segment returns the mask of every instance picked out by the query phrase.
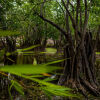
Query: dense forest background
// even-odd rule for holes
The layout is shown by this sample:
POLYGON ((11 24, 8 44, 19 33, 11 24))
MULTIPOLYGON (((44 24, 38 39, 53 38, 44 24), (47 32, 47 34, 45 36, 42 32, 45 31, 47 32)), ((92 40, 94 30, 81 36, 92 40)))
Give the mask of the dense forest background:
POLYGON ((100 39, 100 0, 0 0, 0 91, 1 89, 0 96, 0 100, 58 100, 99 100, 100 98, 100 39))

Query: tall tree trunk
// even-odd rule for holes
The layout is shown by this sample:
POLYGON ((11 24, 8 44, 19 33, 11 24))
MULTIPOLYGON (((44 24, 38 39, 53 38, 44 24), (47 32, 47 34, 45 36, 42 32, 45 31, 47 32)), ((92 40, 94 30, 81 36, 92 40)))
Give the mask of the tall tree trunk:
MULTIPOLYGON (((67 33, 69 32, 67 29, 67 32, 62 28, 53 22, 45 18, 41 15, 36 13, 39 17, 53 26, 61 32, 65 37, 67 42, 66 47, 64 51, 64 56, 66 59, 64 63, 64 67, 63 74, 60 78, 58 84, 61 85, 69 86, 74 88, 81 92, 86 98, 87 96, 87 92, 89 92, 95 96, 100 96, 100 91, 98 83, 96 79, 95 72, 95 46, 93 45, 92 38, 92 34, 89 32, 87 32, 87 28, 88 20, 89 15, 87 5, 87 0, 84 0, 85 10, 85 14, 84 23, 82 28, 80 29, 78 24, 79 24, 78 21, 79 10, 78 10, 80 6, 79 7, 80 0, 77 0, 76 21, 73 17, 68 9, 68 5, 65 4, 64 0, 61 0, 64 7, 65 7, 67 14, 69 17, 72 23, 72 26, 75 32, 75 38, 76 44, 74 43, 73 42, 71 34, 67 33), (80 32, 79 29, 81 30, 80 32)), ((69 27, 68 28, 69 30, 69 27)), ((100 27, 99 28, 100 30, 100 27)))
POLYGON ((96 79, 95 72, 95 51, 91 35, 91 33, 87 33, 85 37, 84 44, 84 45, 80 43, 77 46, 75 54, 71 55, 72 54, 72 50, 70 49, 70 45, 66 46, 65 51, 64 49, 64 53, 66 60, 64 64, 63 76, 62 74, 61 76, 58 83, 59 85, 63 85, 67 86, 71 85, 71 87, 76 88, 78 88, 79 92, 80 90, 82 94, 86 96, 86 91, 87 91, 96 96, 99 96, 100 95, 99 90, 99 85, 96 79), (74 61, 74 63, 71 62, 74 61))

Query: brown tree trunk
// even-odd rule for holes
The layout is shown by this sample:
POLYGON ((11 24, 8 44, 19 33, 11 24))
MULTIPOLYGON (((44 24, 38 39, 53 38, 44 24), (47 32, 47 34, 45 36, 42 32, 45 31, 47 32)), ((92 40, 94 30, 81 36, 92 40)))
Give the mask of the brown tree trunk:
POLYGON ((70 45, 66 46, 65 51, 64 49, 64 53, 66 60, 64 65, 63 76, 62 74, 59 80, 58 84, 61 85, 69 86, 74 88, 78 88, 78 91, 82 91, 81 92, 85 97, 86 95, 86 91, 87 91, 94 95, 94 96, 98 96, 100 95, 98 85, 99 87, 97 80, 96 81, 95 70, 95 52, 92 39, 91 34, 92 33, 87 33, 85 37, 84 44, 79 43, 77 46, 76 51, 74 54, 75 55, 70 55, 72 54, 72 50, 70 49, 70 45), (75 62, 72 62, 73 61, 75 62))
MULTIPOLYGON (((69 86, 74 88, 80 92, 86 97, 87 97, 87 91, 95 96, 100 96, 100 91, 98 83, 96 79, 95 72, 95 46, 93 44, 92 40, 92 36, 90 32, 87 32, 87 28, 89 15, 88 10, 87 4, 87 0, 84 0, 85 11, 84 16, 85 14, 84 22, 85 23, 79 22, 82 23, 82 28, 79 28, 78 21, 79 12, 81 11, 77 10, 80 8, 79 3, 80 5, 80 0, 77 0, 76 21, 73 17, 68 9, 68 5, 65 4, 64 0, 61 0, 63 5, 66 10, 66 12, 70 19, 72 23, 72 26, 75 32, 75 40, 76 44, 73 42, 71 34, 69 31, 69 27, 66 28, 68 28, 67 31, 62 28, 53 22, 47 19, 41 15, 36 13, 39 17, 45 21, 58 29, 65 37, 67 42, 66 47, 64 51, 64 56, 66 59, 64 63, 64 67, 63 74, 60 78, 58 84, 61 85, 69 86), (81 31, 78 30, 80 29, 81 31)), ((68 24, 68 20, 66 20, 67 22, 68 24)), ((68 1, 69 3, 69 0, 68 1)), ((80 16, 81 18, 81 15, 80 16)), ((100 27, 99 28, 100 30, 100 27)))

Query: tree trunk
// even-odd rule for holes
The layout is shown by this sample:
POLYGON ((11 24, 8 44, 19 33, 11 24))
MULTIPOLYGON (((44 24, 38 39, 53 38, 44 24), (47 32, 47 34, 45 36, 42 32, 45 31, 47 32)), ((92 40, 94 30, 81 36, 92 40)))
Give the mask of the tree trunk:
POLYGON ((99 96, 100 95, 98 85, 99 87, 97 80, 96 82, 95 69, 95 51, 91 35, 91 33, 87 33, 85 36, 84 44, 79 42, 79 44, 78 44, 74 53, 73 55, 72 52, 74 52, 70 49, 70 45, 67 45, 64 51, 64 53, 66 60, 64 64, 64 68, 63 73, 60 78, 58 84, 61 85, 69 86, 74 88, 78 88, 78 92, 79 90, 84 96, 88 96, 86 95, 86 91, 88 91, 95 96, 99 96))
MULTIPOLYGON (((79 13, 81 10, 79 11, 78 9, 80 8, 79 3, 80 5, 80 0, 77 0, 76 21, 73 17, 68 9, 68 4, 67 7, 64 0, 61 0, 63 5, 66 10, 66 12, 70 19, 72 23, 72 26, 75 32, 75 43, 73 42, 71 33, 70 32, 68 27, 67 32, 62 28, 55 23, 47 19, 43 16, 35 12, 36 16, 37 15, 46 22, 50 24, 60 31, 65 37, 67 42, 66 45, 66 47, 64 51, 64 56, 66 59, 64 63, 64 65, 63 76, 62 74, 58 82, 59 85, 63 85, 68 86, 70 85, 71 89, 72 87, 74 88, 80 92, 87 98, 87 92, 89 92, 95 96, 100 96, 100 91, 98 83, 96 79, 95 72, 95 46, 93 45, 91 33, 87 32, 87 27, 88 23, 89 13, 88 9, 87 0, 84 0, 84 5, 85 9, 84 11, 85 19, 84 17, 84 22, 83 24, 81 21, 83 20, 81 19, 80 24, 81 23, 82 23, 82 26, 81 28, 81 24, 79 29, 78 20, 79 13)), ((67 22, 68 24, 68 20, 66 20, 67 22)), ((98 31, 99 34, 100 32, 100 31, 98 31)), ((79 16, 81 17, 81 15, 79 16)), ((100 26, 99 29, 100 30, 100 26)))
POLYGON ((6 45, 4 59, 4 64, 7 65, 11 65, 16 63, 16 61, 17 55, 15 54, 11 54, 8 56, 6 56, 6 54, 7 52, 12 53, 16 50, 16 38, 12 37, 6 37, 6 45))

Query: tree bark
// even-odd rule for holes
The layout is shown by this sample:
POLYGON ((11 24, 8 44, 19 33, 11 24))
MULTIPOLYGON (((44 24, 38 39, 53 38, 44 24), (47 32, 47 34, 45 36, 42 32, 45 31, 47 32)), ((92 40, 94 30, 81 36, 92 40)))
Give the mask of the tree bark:
MULTIPOLYGON (((92 39, 92 35, 91 32, 87 32, 87 28, 88 20, 89 15, 87 5, 87 0, 84 0, 85 10, 85 15, 84 24, 81 30, 83 31, 79 31, 78 24, 78 16, 79 10, 78 10, 77 11, 76 18, 76 22, 75 20, 72 16, 68 9, 68 7, 65 3, 64 0, 62 0, 62 3, 66 10, 67 14, 69 17, 72 23, 73 28, 75 31, 75 35, 76 35, 75 39, 77 44, 73 43, 72 37, 71 34, 68 34, 69 27, 67 28, 67 32, 59 26, 53 22, 49 20, 38 14, 37 15, 42 19, 56 28, 66 37, 67 44, 65 49, 64 50, 64 58, 66 59, 64 63, 64 66, 63 75, 61 75, 59 79, 58 84, 61 85, 69 86, 74 88, 80 92, 87 98, 87 92, 88 92, 95 96, 100 96, 100 91, 98 83, 96 79, 95 72, 95 52, 93 43, 92 39)), ((80 0, 77 0, 78 4, 80 0)), ((78 6, 77 9, 81 6, 77 5, 78 6)))

